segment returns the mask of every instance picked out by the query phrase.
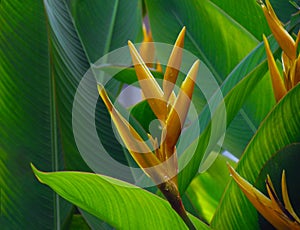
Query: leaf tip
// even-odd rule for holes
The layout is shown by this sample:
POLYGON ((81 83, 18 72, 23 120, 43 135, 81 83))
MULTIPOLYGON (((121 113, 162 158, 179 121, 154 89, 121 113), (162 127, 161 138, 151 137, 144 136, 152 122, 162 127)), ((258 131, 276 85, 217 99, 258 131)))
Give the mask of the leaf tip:
POLYGON ((38 180, 39 181, 42 183, 43 183, 40 177, 40 175, 43 173, 37 169, 34 165, 34 164, 30 162, 30 166, 35 176, 38 180))
POLYGON ((32 162, 30 162, 31 169, 33 170, 34 174, 38 174, 42 172, 40 171, 36 168, 32 162))

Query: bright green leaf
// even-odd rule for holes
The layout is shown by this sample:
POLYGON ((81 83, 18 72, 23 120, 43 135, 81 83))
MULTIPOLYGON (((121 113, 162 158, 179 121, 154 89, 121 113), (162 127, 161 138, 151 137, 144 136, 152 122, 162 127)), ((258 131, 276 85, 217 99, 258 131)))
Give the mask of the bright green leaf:
MULTIPOLYGON (((172 208, 168 202, 142 189, 121 181, 108 177, 90 173, 72 172, 64 172, 44 173, 39 171, 33 167, 34 172, 39 180, 41 182, 49 186, 61 196, 83 209, 94 215, 100 219, 105 221, 117 229, 162 229, 187 229, 186 225, 172 208)), ((194 219, 197 224, 201 226, 198 220, 194 219)))
POLYGON ((193 180, 190 185, 186 191, 186 195, 190 201, 199 216, 209 224, 217 207, 224 191, 226 186, 229 179, 229 174, 228 169, 225 162, 230 162, 231 166, 235 163, 233 161, 221 155, 220 154, 213 164, 206 172, 198 174, 193 180))

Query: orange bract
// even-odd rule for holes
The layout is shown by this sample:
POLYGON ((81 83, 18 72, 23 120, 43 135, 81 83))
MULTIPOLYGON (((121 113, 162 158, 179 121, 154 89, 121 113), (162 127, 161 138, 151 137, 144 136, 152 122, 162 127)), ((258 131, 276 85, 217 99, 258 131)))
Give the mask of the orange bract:
POLYGON ((273 34, 279 45, 282 49, 282 60, 284 79, 281 77, 275 61, 269 46, 268 41, 264 35, 263 38, 265 44, 265 48, 267 53, 268 64, 270 72, 274 94, 277 102, 293 87, 300 81, 300 66, 299 55, 297 59, 297 51, 300 35, 300 31, 295 42, 292 37, 284 28, 282 24, 277 17, 269 1, 270 0, 266 0, 266 6, 262 1, 260 3, 269 26, 273 34))

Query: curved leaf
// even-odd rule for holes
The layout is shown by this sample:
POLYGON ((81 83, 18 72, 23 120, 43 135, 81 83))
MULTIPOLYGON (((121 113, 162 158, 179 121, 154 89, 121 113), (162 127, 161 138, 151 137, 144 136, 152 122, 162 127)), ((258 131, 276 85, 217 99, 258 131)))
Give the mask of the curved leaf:
MULTIPOLYGON (((71 13, 66 1, 56 0, 32 1, 0 1, 0 75, 0 113, 1 117, 0 144, 1 219, 0 224, 2 228, 25 229, 41 228, 46 229, 57 229, 62 228, 71 211, 71 205, 60 199, 52 191, 37 184, 28 165, 30 161, 49 170, 55 171, 64 168, 82 170, 90 170, 80 156, 72 132, 72 114, 73 98, 79 83, 82 77, 89 66, 88 59, 82 47, 82 42, 77 33, 71 13)), ((112 37, 102 36, 99 42, 109 41, 112 46, 121 46, 120 39, 128 38, 128 33, 111 43, 112 37)), ((132 24, 125 27, 122 23, 123 30, 127 32, 127 28, 138 31, 138 26, 133 28, 132 24)), ((103 7, 103 3, 92 9, 99 19, 98 9, 103 7)), ((133 21, 137 19, 128 10, 121 13, 131 16, 133 21)), ((89 60, 98 51, 88 53, 89 60)), ((87 31, 84 36, 92 37, 91 31, 87 31)), ((105 20, 106 15, 100 15, 101 19, 105 20)), ((138 33, 134 33, 131 38, 136 38, 138 33)), ((141 24, 137 20, 135 25, 141 24)), ((133 9, 139 13, 138 8, 133 9)), ((117 20, 119 24, 123 19, 117 20)))
POLYGON ((112 226, 118 229, 159 229, 163 227, 165 229, 188 229, 181 219, 166 201, 142 189, 118 180, 111 178, 95 174, 75 172, 66 172, 44 173, 39 171, 33 167, 33 169, 39 181, 49 186, 60 195, 85 210, 108 223, 112 226))
POLYGON ((204 173, 200 173, 195 177, 186 191, 186 195, 193 207, 199 217, 204 220, 209 224, 217 207, 227 184, 229 179, 228 170, 226 166, 226 162, 229 162, 234 165, 234 162, 228 158, 223 156, 224 155, 219 155, 218 157, 211 167, 204 173))
MULTIPOLYGON (((161 0, 157 1, 146 0, 146 5, 149 16, 150 23, 153 34, 154 41, 159 42, 164 42, 172 45, 177 33, 185 25, 187 29, 185 41, 185 48, 193 53, 201 59, 208 67, 220 84, 241 59, 257 45, 258 41, 255 37, 233 18, 211 1, 206 0, 201 2, 196 0, 188 1, 174 1, 176 0, 166 1, 161 0)), ((255 4, 253 1, 249 5, 255 4)), ((256 17, 252 15, 251 19, 256 17)))
MULTIPOLYGON (((213 147, 216 145, 220 138, 225 133, 215 133, 211 136, 211 125, 210 118, 211 120, 210 112, 218 117, 212 118, 214 122, 218 122, 222 121, 224 112, 221 104, 216 105, 214 101, 220 96, 217 94, 210 99, 215 111, 209 111, 211 108, 207 105, 199 116, 199 121, 203 131, 198 138, 198 133, 193 132, 193 129, 187 129, 186 134, 182 137, 189 140, 185 142, 192 144, 183 147, 184 152, 179 161, 180 167, 189 162, 181 172, 179 176, 179 187, 184 191, 192 179, 198 171, 202 160, 205 161, 213 147), (190 139, 195 140, 191 143, 190 139), (214 140, 210 140, 212 136, 214 140), (210 146, 206 145, 210 142, 210 146)), ((251 94, 256 85, 262 78, 267 70, 267 66, 265 58, 262 54, 263 50, 260 45, 257 49, 252 52, 232 73, 223 84, 221 88, 223 95, 226 95, 224 99, 227 110, 226 112, 227 120, 225 121, 227 126, 229 125, 243 105, 249 94, 251 94)))
POLYGON ((235 21, 242 27, 254 36, 260 41, 262 40, 262 34, 270 34, 269 28, 267 24, 260 6, 256 1, 237 1, 239 2, 228 0, 212 0, 213 3, 223 11, 231 18, 235 21))
MULTIPOLYGON (((43 187, 36 183, 30 169, 29 162, 34 160, 39 165, 51 170, 61 169, 63 164, 58 125, 55 80, 58 73, 61 69, 55 68, 53 58, 58 56, 57 50, 53 48, 57 38, 51 31, 45 11, 42 1, 21 2, 17 1, 2 1, 0 5, 0 21, 1 25, 0 32, 0 102, 1 127, 0 132, 0 153, 1 209, 0 226, 7 229, 17 229, 21 227, 25 229, 42 228, 46 229, 61 228, 71 210, 69 206, 50 190, 43 187)), ((54 3, 57 8, 53 9, 57 17, 65 14, 65 6, 61 1, 54 3), (62 9, 58 13, 57 9, 62 9)), ((65 71, 61 77, 61 81, 66 81, 69 72, 65 71)), ((69 17, 61 19, 63 24, 70 25, 69 17)), ((84 62, 76 62, 78 68, 85 67, 84 62)), ((74 41, 69 41, 69 48, 74 47, 74 41)), ((65 61, 70 60, 68 54, 65 53, 65 61)), ((69 29, 69 33, 74 35, 74 31, 69 29)), ((44 1, 48 8, 49 2, 44 1)), ((51 22, 56 22, 56 18, 51 22)))
POLYGON ((141 2, 138 0, 130 0, 132 1, 124 0, 91 0, 87 1, 77 0, 70 0, 70 7, 75 24, 84 47, 91 63, 95 62, 104 55, 111 51, 126 45, 129 39, 135 41, 138 35, 142 33, 142 15, 141 2))
MULTIPOLYGON (((250 183, 254 183, 259 174, 259 172, 272 155, 289 144, 300 141, 300 134, 299 130, 300 124, 300 103, 299 99, 300 91, 300 84, 299 84, 289 92, 273 109, 266 118, 253 138, 247 147, 236 169, 237 172, 250 183)), ((236 184, 231 181, 228 186, 226 191, 215 215, 212 221, 212 227, 217 228, 221 227, 228 229, 258 229, 257 212, 245 197, 236 184)))

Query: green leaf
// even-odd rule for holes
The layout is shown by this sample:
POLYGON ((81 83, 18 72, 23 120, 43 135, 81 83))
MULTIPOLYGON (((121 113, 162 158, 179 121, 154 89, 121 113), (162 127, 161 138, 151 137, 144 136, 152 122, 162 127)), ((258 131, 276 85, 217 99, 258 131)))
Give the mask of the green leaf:
POLYGON ((196 211, 198 216, 207 223, 209 224, 218 205, 229 179, 228 169, 225 162, 230 162, 231 165, 234 165, 234 162, 226 157, 219 155, 215 162, 213 164, 206 172, 198 174, 193 180, 189 186, 186 191, 186 196, 190 201, 196 211))
MULTIPOLYGON (((12 0, 13 1, 2 1, 0 5, 0 21, 1 25, 0 32, 0 107, 1 125, 0 134, 1 138, 0 151, 1 214, 0 223, 1 227, 7 229, 49 229, 62 228, 72 210, 71 206, 48 189, 39 185, 35 180, 29 165, 30 160, 49 170, 56 170, 63 167, 62 149, 60 138, 66 137, 69 133, 60 133, 58 126, 57 108, 61 109, 63 105, 67 105, 69 101, 59 101, 68 97, 68 90, 62 90, 72 75, 66 68, 63 72, 61 68, 68 62, 71 69, 76 62, 77 71, 85 69, 87 65, 83 60, 71 59, 69 51, 76 45, 76 40, 70 40, 67 46, 68 50, 59 52, 64 54, 63 60, 58 57, 58 40, 66 40, 66 35, 73 36, 75 31, 71 29, 62 33, 61 27, 57 25, 55 34, 50 26, 60 20, 61 25, 71 26, 71 20, 66 13, 66 9, 63 2, 45 1, 45 9, 42 1, 21 2, 12 0), (45 12, 55 14, 55 18, 47 18, 45 12), (57 56, 56 63, 61 63, 59 67, 54 67, 54 60, 57 56), (53 4, 56 8, 50 8, 53 4)), ((77 55, 81 55, 80 47, 76 46, 77 55)), ((72 157, 76 158, 76 152, 72 157)))
POLYGON ((215 7, 219 7, 220 11, 224 11, 229 17, 254 36, 260 41, 262 40, 262 34, 270 34, 269 28, 262 11, 260 5, 255 1, 237 1, 239 2, 228 0, 211 0, 217 6, 215 7))
MULTIPOLYGON (((82 77, 89 66, 88 60, 97 55, 97 50, 88 53, 88 58, 83 49, 82 40, 78 36, 71 13, 66 1, 56 0, 32 1, 19 1, 13 0, 0 2, 0 96, 0 114, 1 118, 0 131, 0 159, 1 211, 0 226, 6 229, 58 229, 63 228, 71 213, 71 205, 60 198, 50 190, 37 183, 29 165, 31 161, 43 168, 53 171, 64 168, 91 171, 79 154, 72 131, 72 109, 75 92, 82 77)), ((113 42, 109 41, 114 37, 101 36, 97 44, 105 41, 110 43, 110 48, 117 46, 122 46, 121 39, 136 38, 136 33, 129 36, 125 33, 113 42)), ((97 8, 92 8, 97 20, 107 20, 108 15, 99 15, 98 11, 108 1, 97 1, 97 8)), ((123 31, 136 30, 140 27, 140 22, 136 20, 136 28, 128 24, 122 25, 123 31)), ((92 28, 85 32, 85 37, 93 37, 92 28)), ((125 17, 126 12, 134 21, 135 17, 129 10, 122 12, 125 17)), ((121 18, 115 20, 116 24, 120 25, 121 18)), ((93 82, 96 88, 96 81, 93 82)), ((138 8, 133 9, 138 12, 138 8)), ((91 23, 99 23, 95 21, 91 23)))
POLYGON ((266 75, 262 73, 260 82, 257 85, 247 97, 243 106, 239 112, 231 123, 226 131, 226 136, 222 147, 229 151, 234 155, 239 158, 243 152, 246 146, 253 136, 258 128, 261 122, 275 104, 275 100, 270 76, 268 71, 266 75), (258 103, 262 107, 258 110, 257 108, 258 103))
POLYGON ((91 229, 87 224, 84 219, 82 215, 78 214, 74 214, 72 217, 72 221, 70 227, 67 229, 74 230, 89 230, 91 229))
MULTIPOLYGON (((240 61, 247 54, 258 44, 258 40, 242 25, 211 1, 206 0, 201 2, 196 0, 186 1, 174 1, 176 0, 166 1, 160 0, 156 1, 146 0, 146 5, 149 16, 150 23, 153 34, 154 41, 173 44, 178 33, 183 26, 186 26, 187 30, 184 47, 200 58, 208 67, 220 84, 225 78, 240 61)), ((251 20, 258 20, 257 25, 262 23, 255 17, 263 15, 256 10, 254 15, 251 15, 251 20)), ((256 4, 254 1, 248 4, 248 8, 256 4)))
MULTIPOLYGON (((215 111, 208 111, 211 109, 207 105, 199 117, 200 127, 203 127, 200 136, 198 137, 199 133, 193 133, 193 129, 187 129, 183 135, 183 143, 191 143, 183 147, 184 151, 179 160, 179 166, 182 168, 186 163, 186 165, 180 173, 179 176, 179 186, 181 191, 185 191, 190 182, 199 170, 200 164, 204 162, 219 140, 224 133, 220 133, 225 130, 218 130, 211 135, 211 127, 212 123, 209 121, 215 122, 215 127, 218 127, 219 122, 225 119, 221 100, 220 104, 213 104, 215 111), (210 112, 214 114, 211 119, 210 112), (210 146, 206 145, 210 142, 210 146)), ((223 84, 221 88, 222 94, 225 95, 224 100, 226 107, 226 119, 225 124, 228 126, 242 107, 248 96, 262 78, 267 70, 267 64, 262 52, 265 52, 260 45, 234 70, 223 84)), ((215 100, 220 95, 216 94, 216 96, 212 97, 210 103, 216 103, 215 100)), ((208 161, 208 163, 205 169, 210 165, 208 161)))
POLYGON ((49 186, 61 196, 83 209, 94 215, 100 219, 105 221, 117 229, 162 229, 187 229, 186 225, 166 201, 142 189, 121 181, 108 177, 90 173, 72 172, 64 172, 44 173, 39 171, 32 166, 35 173, 39 181, 49 186))
MULTIPOLYGON (((257 178, 261 170, 269 159, 279 150, 292 143, 300 141, 300 134, 299 130, 300 124, 300 103, 299 99, 300 93, 300 84, 298 84, 278 103, 268 115, 247 147, 236 169, 236 171, 250 183, 253 184, 257 178)), ((258 229, 257 213, 255 209, 245 197, 236 184, 231 181, 228 186, 224 194, 223 198, 211 223, 214 228, 239 229, 258 229)))
POLYGON ((96 61, 104 55, 111 51, 126 45, 128 40, 132 40, 135 41, 137 37, 141 32, 142 26, 142 18, 141 1, 135 0, 127 1, 129 0, 92 0, 88 1, 76 0, 70 0, 70 6, 73 18, 80 37, 87 53, 90 61, 92 63, 96 61))

